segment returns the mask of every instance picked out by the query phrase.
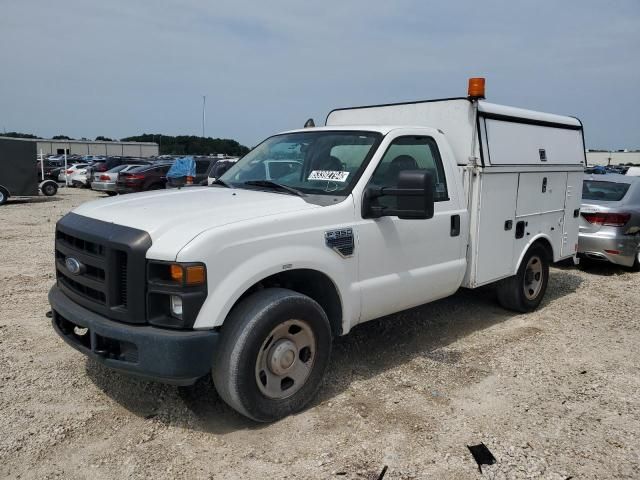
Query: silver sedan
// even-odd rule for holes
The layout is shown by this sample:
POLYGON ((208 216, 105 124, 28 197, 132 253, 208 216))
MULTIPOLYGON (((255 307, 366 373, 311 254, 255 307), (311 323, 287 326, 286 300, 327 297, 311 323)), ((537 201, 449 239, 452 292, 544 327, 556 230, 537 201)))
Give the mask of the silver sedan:
POLYGON ((583 182, 582 203, 580 214, 578 254, 584 258, 609 262, 630 268, 635 271, 640 271, 640 178, 616 174, 586 175, 583 182))
POLYGON ((116 189, 116 185, 119 173, 141 166, 143 164, 126 164, 117 166, 105 172, 94 172, 91 183, 91 189, 104 192, 111 196, 117 194, 116 189))

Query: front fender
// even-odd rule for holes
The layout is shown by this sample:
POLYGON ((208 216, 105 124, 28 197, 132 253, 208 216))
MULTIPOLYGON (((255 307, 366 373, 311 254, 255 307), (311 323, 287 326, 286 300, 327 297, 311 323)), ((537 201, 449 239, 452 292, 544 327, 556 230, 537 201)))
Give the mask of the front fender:
MULTIPOLYGON (((328 276, 336 287, 341 300, 343 325, 343 331, 348 331, 353 319, 358 318, 360 311, 359 294, 352 290, 355 282, 349 281, 355 272, 356 264, 356 257, 343 259, 330 249, 307 246, 297 246, 287 245, 275 249, 269 248, 260 253, 234 261, 225 261, 225 265, 233 265, 232 269, 226 272, 223 276, 209 275, 210 282, 208 296, 199 313, 194 326, 197 330, 221 326, 232 308, 241 296, 251 287, 260 281, 274 274, 299 269, 315 270, 328 276)), ((214 271, 215 267, 207 265, 208 272, 214 271)))

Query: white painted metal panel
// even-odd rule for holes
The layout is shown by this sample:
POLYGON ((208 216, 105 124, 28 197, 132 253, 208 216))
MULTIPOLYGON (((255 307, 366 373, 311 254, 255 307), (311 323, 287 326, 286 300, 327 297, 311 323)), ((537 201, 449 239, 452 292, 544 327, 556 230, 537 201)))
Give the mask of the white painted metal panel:
POLYGON ((479 111, 485 113, 513 117, 541 122, 547 122, 567 125, 577 127, 581 127, 581 124, 577 118, 541 112, 503 105, 495 104, 484 101, 479 101, 479 111))
POLYGON ((492 119, 486 119, 486 131, 488 139, 489 161, 491 165, 521 165, 525 164, 534 165, 576 165, 584 162, 584 154, 582 136, 582 131, 518 123, 492 119), (540 159, 542 149, 544 160, 540 159))
POLYGON ((577 250, 579 227, 579 216, 574 216, 576 211, 578 211, 581 205, 583 176, 583 172, 569 172, 567 180, 566 197, 564 217, 562 246, 561 253, 563 257, 575 254, 577 250))
POLYGON ((535 241, 541 238, 545 239, 551 244, 553 251, 553 261, 558 261, 561 257, 562 231, 562 224, 564 216, 564 211, 556 211, 543 214, 535 214, 518 218, 517 221, 525 221, 526 225, 523 237, 515 240, 514 247, 514 253, 512 261, 512 273, 515 274, 520 263, 526 252, 535 241))
POLYGON ((474 264, 475 275, 472 281, 476 285, 484 284, 511 275, 514 244, 515 209, 518 185, 518 173, 506 173, 504 174, 482 174, 480 182, 480 199, 478 212, 477 233, 473 249, 475 253, 474 264), (512 222, 511 229, 505 230, 505 224, 508 220, 512 222))
POLYGON ((461 165, 466 165, 471 154, 472 133, 474 126, 474 116, 471 102, 465 99, 447 100, 378 106, 334 110, 327 116, 326 126, 377 125, 422 126, 436 128, 445 134, 456 158, 456 162, 461 165))
POLYGON ((538 214, 553 211, 563 211, 565 206, 565 189, 567 176, 567 172, 544 172, 540 173, 520 173, 517 202, 516 216, 521 217, 534 214, 538 214))

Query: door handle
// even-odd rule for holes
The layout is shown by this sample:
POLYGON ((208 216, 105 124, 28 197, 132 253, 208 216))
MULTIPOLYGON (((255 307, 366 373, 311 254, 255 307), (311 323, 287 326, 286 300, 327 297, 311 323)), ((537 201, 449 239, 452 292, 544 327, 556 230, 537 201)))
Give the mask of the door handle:
POLYGON ((524 237, 525 229, 525 225, 526 227, 525 221, 519 221, 516 223, 515 234, 515 239, 519 239, 524 237))
POLYGON ((460 235, 460 216, 456 214, 451 216, 450 231, 450 236, 455 237, 460 235))

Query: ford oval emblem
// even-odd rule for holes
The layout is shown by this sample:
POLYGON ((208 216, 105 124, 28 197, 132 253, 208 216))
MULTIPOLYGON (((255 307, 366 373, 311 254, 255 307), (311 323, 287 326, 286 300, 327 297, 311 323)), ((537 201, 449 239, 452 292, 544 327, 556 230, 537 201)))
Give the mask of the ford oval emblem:
POLYGON ((65 265, 67 269, 71 274, 76 275, 80 274, 82 270, 83 265, 76 259, 71 257, 67 257, 65 260, 65 265))

